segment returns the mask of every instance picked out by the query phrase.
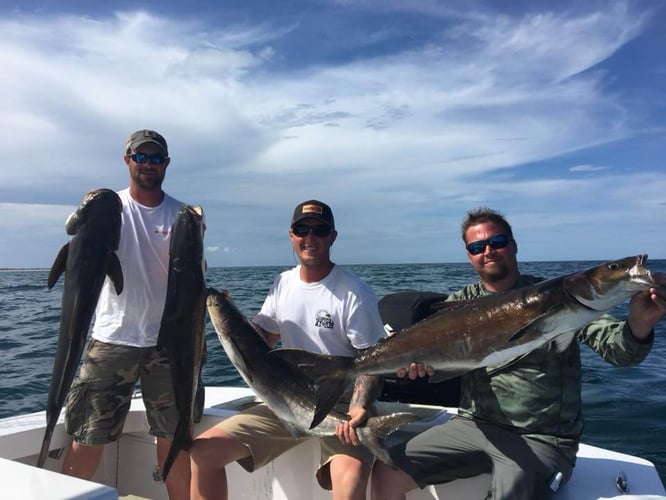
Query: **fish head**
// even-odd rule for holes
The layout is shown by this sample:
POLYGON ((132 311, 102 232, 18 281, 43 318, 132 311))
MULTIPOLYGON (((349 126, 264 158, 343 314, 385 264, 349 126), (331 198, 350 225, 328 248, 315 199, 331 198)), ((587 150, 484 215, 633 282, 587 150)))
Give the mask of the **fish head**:
POLYGON ((222 292, 210 287, 207 291, 206 306, 212 323, 219 337, 229 337, 232 332, 231 326, 231 319, 234 314, 240 314, 235 306, 226 292, 222 292))
POLYGON ((564 285, 568 293, 580 303, 591 309, 607 311, 620 304, 634 293, 654 287, 662 286, 655 281, 650 271, 643 266, 647 261, 647 254, 642 254, 604 263, 598 266, 571 275, 565 278, 564 285))
POLYGON ((184 203, 179 209, 172 225, 170 240, 170 254, 174 260, 171 264, 175 272, 196 266, 201 268, 204 273, 206 269, 203 246, 203 238, 205 227, 203 209, 197 205, 193 206, 184 203))
POLYGON ((225 290, 219 291, 214 288, 210 287, 207 290, 206 306, 208 313, 214 328, 220 340, 234 343, 243 339, 254 339, 254 343, 259 339, 263 345, 263 339, 252 322, 245 316, 230 296, 229 292, 225 290))
MULTIPOLYGON (((203 208, 199 205, 194 205, 189 208, 194 212, 194 216, 197 221, 197 234, 203 243, 203 241, 206 228, 205 218, 203 208)), ((202 257, 201 261, 202 271, 205 274, 207 271, 207 264, 202 252, 202 257)), ((203 245, 202 250, 203 252, 203 245)))
POLYGON ((185 204, 181 206, 180 210, 189 213, 190 215, 196 223, 202 234, 205 229, 204 214, 203 208, 199 205, 191 205, 185 204))
POLYGON ((120 238, 120 225, 122 210, 122 201, 116 192, 110 189, 104 188, 89 190, 84 196, 81 203, 77 209, 72 213, 68 217, 65 224, 66 231, 68 235, 73 235, 78 234, 82 226, 92 220, 99 224, 102 221, 113 225, 112 230, 112 241, 119 242, 120 238))
POLYGON ((180 207, 176 216, 175 222, 189 228, 188 232, 193 232, 203 236, 205 227, 203 207, 197 205, 182 204, 180 207))

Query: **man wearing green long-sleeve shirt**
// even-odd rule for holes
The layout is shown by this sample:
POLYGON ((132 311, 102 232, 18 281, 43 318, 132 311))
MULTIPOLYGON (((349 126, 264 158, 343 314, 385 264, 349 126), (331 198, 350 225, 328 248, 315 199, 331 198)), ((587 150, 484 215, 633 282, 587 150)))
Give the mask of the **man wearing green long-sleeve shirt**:
MULTIPOLYGON (((666 296, 663 290, 653 289, 634 294, 630 302, 628 319, 622 322, 607 314, 575 333, 578 342, 572 342, 563 351, 553 342, 503 365, 474 370, 462 376, 459 414, 444 424, 432 427, 392 449, 391 453, 399 471, 377 462, 372 475, 372 500, 402 500, 411 489, 486 473, 492 473, 492 484, 487 498, 514 500, 549 499, 556 488, 568 480, 572 472, 583 427, 581 392, 581 364, 579 344, 586 344, 612 365, 629 366, 642 362, 651 349, 654 338, 653 326, 666 314, 666 296)), ((469 212, 461 227, 468 258, 481 280, 451 295, 448 300, 464 300, 535 284, 543 278, 520 274, 516 257, 518 249, 510 224, 500 212, 484 207, 469 212)), ((413 363, 399 374, 414 378, 433 372, 420 364, 413 363)), ((664 275, 656 274, 655 279, 666 284, 664 275)))

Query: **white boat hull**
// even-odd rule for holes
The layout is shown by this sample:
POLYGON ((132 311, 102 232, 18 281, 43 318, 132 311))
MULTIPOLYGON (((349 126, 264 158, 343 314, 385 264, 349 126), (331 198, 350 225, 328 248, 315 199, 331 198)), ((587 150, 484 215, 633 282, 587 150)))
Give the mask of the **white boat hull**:
MULTIPOLYGON (((51 453, 43 470, 34 467, 43 436, 46 418, 42 412, 0 420, 0 470, 3 498, 50 499, 75 497, 79 499, 114 499, 121 495, 131 495, 158 500, 168 498, 163 483, 153 477, 156 461, 154 439, 149 435, 141 398, 136 398, 133 402, 121 439, 116 443, 106 446, 100 466, 92 481, 82 481, 57 473, 62 467, 62 451, 69 443, 69 437, 65 434, 62 421, 58 423, 51 444, 51 453)), ((626 476, 632 498, 666 498, 666 492, 653 464, 644 459, 582 444, 579 450, 577 464, 572 479, 555 494, 556 500, 583 500, 605 498, 623 498, 615 485, 620 472, 626 476)), ((315 439, 311 439, 251 474, 234 463, 228 467, 230 498, 254 500, 307 500, 330 499, 330 492, 320 489, 313 475, 319 461, 319 447, 315 439)), ((206 387, 206 409, 201 423, 196 426, 195 432, 201 432, 235 412, 255 397, 249 388, 206 387)), ((409 494, 408 499, 415 500, 484 498, 489 486, 490 475, 481 476, 426 488, 409 494)), ((427 419, 410 426, 425 426, 444 421, 454 410, 416 405, 414 409, 427 419)))

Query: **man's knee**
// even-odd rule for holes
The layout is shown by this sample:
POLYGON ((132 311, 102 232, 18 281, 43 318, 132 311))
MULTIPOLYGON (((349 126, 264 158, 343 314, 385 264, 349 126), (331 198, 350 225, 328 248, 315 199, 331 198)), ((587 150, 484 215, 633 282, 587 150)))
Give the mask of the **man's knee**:
POLYGON ((493 474, 492 494, 491 498, 494 500, 514 499, 519 500, 530 500, 536 498, 545 500, 551 498, 552 492, 549 488, 545 477, 533 470, 528 470, 518 467, 503 467, 500 469, 496 469, 493 474))
POLYGON ((220 439, 204 438, 198 438, 194 440, 189 452, 191 460, 199 466, 205 466, 209 467, 213 465, 223 466, 226 465, 225 460, 225 450, 224 441, 220 439))
POLYGON ((417 488, 417 484, 410 476, 400 469, 395 469, 379 461, 376 461, 372 471, 371 482, 372 500, 384 500, 398 498, 403 498, 407 492, 417 488))
POLYGON ((333 458, 329 465, 330 480, 334 498, 365 498, 365 493, 370 474, 370 467, 361 460, 354 457, 343 455, 338 455, 333 458))
POLYGON ((189 451, 191 460, 195 465, 201 468, 209 468, 220 469, 233 462, 251 455, 246 446, 230 435, 224 432, 211 429, 212 432, 207 432, 195 439, 189 451))

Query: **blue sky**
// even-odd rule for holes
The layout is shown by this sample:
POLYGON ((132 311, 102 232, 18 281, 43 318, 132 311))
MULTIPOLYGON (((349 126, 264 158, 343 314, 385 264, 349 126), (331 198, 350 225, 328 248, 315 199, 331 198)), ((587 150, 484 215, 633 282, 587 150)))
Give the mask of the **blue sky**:
POLYGON ((127 171, 122 159, 125 138, 135 129, 155 128, 168 139, 172 161, 163 187, 182 201, 203 205, 207 220, 207 258, 210 266, 294 264, 286 230, 295 204, 315 197, 333 206, 339 233, 332 257, 339 264, 465 261, 459 226, 467 210, 484 204, 504 212, 514 226, 521 260, 613 259, 640 253, 666 259, 666 5, 655 1, 567 1, 309 0, 275 1, 229 0, 196 2, 136 2, 42 1, 0 2, 0 93, 1 107, 0 267, 48 267, 67 238, 63 222, 89 189, 99 187, 121 189, 127 186, 127 171))

